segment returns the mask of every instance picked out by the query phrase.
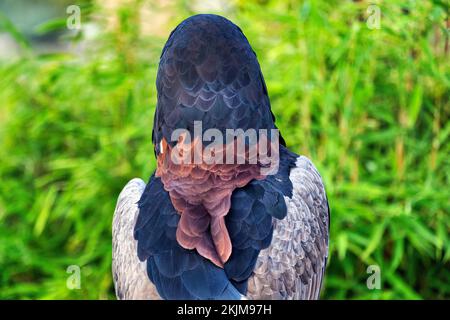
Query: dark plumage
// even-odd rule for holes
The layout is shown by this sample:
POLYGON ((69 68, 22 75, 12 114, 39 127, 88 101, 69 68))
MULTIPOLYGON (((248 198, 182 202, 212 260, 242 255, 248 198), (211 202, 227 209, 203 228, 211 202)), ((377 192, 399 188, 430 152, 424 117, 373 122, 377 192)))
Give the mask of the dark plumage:
MULTIPOLYGON (((154 120, 152 137, 159 166, 146 185, 140 180, 132 180, 124 189, 119 197, 113 224, 113 270, 117 295, 122 298, 209 299, 271 298, 276 299, 314 299, 319 297, 328 251, 329 210, 325 192, 320 176, 309 160, 288 150, 280 134, 278 148, 271 144, 269 148, 272 155, 279 155, 279 167, 274 175, 261 174, 259 170, 268 165, 261 161, 250 163, 249 153, 239 155, 249 162, 244 164, 175 164, 169 161, 180 140, 172 141, 171 136, 175 129, 187 129, 194 137, 194 121, 202 121, 202 130, 217 129, 225 136, 226 129, 266 129, 269 137, 271 129, 276 129, 266 86, 255 54, 240 28, 225 18, 215 15, 196 15, 185 20, 171 33, 161 55, 157 79, 158 102, 154 120), (146 275, 138 271, 145 263, 146 275), (142 277, 151 280, 143 283, 142 277)), ((221 151, 235 145, 223 143, 221 151)), ((185 149, 197 153, 195 145, 185 149)), ((264 139, 260 137, 257 144, 263 143, 264 139)))
POLYGON ((256 55, 239 27, 221 16, 201 14, 191 17, 185 20, 173 30, 162 52, 157 76, 158 104, 155 115, 152 139, 158 154, 159 150, 159 143, 163 137, 169 143, 173 130, 183 128, 188 129, 193 137, 193 121, 202 121, 204 131, 211 128, 219 129, 224 135, 226 129, 269 129, 276 128, 274 124, 274 117, 270 109, 270 104, 266 87, 256 55))
POLYGON ((246 186, 235 191, 232 196, 232 206, 226 217, 226 224, 233 246, 233 253, 222 269, 217 267, 194 251, 183 249, 176 241, 176 230, 180 216, 174 208, 159 178, 152 176, 138 204, 140 211, 135 228, 135 237, 138 241, 138 255, 141 260, 147 260, 148 272, 150 278, 155 284, 160 295, 167 299, 230 299, 230 282, 238 289, 241 294, 245 295, 247 290, 247 281, 253 270, 260 250, 268 247, 272 239, 272 218, 283 219, 287 212, 283 196, 292 196, 292 185, 289 179, 290 168, 295 165, 295 155, 282 147, 282 158, 279 172, 262 180, 254 180, 246 186), (209 280, 215 280, 213 287, 204 291, 198 291, 197 287, 205 285, 205 273, 215 277, 209 280), (189 277, 183 275, 188 271, 189 277))

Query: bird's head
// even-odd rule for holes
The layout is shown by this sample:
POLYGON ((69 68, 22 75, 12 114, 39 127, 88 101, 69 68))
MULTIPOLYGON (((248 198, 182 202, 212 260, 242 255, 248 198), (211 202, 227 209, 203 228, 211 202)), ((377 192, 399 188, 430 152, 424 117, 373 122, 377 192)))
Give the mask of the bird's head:
POLYGON ((231 243, 223 220, 230 207, 230 201, 233 190, 244 186, 254 179, 260 179, 278 169, 278 142, 284 143, 275 126, 267 90, 256 55, 240 28, 227 19, 216 15, 203 14, 191 17, 182 22, 170 35, 161 55, 156 83, 158 95, 152 137, 158 161, 156 175, 161 177, 165 189, 169 192, 173 205, 181 215, 177 231, 177 240, 184 248, 191 249, 196 248, 198 252, 220 266, 228 259, 231 253, 231 243))
MULTIPOLYGON (((161 142, 162 138, 170 145, 175 145, 178 141, 172 138, 173 132, 178 129, 186 129, 193 138, 195 122, 202 122, 202 134, 209 129, 218 129, 225 137, 227 129, 255 130, 264 129, 269 131, 275 127, 266 85, 256 55, 242 31, 239 27, 224 17, 210 14, 199 14, 186 19, 172 31, 162 51, 156 82, 158 99, 154 122, 152 138, 156 154, 160 153, 161 142)), ((284 140, 280 137, 280 143, 284 145, 284 140)))

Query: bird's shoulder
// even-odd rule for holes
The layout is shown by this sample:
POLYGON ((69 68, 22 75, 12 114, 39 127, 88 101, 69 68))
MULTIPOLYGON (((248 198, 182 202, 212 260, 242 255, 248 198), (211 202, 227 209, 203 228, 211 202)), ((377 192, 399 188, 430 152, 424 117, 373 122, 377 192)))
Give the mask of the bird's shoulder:
POLYGON ((270 246, 260 252, 254 270, 254 274, 249 280, 249 297, 271 299, 317 299, 319 296, 328 253, 329 215, 328 202, 321 176, 311 161, 306 156, 297 156, 295 160, 295 166, 291 167, 289 173, 289 179, 292 184, 292 194, 284 196, 287 211, 285 219, 274 220, 273 237, 270 246))
POLYGON ((152 283, 147 279, 145 263, 142 263, 137 256, 137 244, 133 236, 134 227, 139 213, 139 209, 137 204, 145 188, 146 184, 140 178, 134 178, 128 182, 122 190, 118 198, 113 218, 112 233, 112 268, 113 278, 116 294, 119 299, 158 299, 159 297, 152 283))

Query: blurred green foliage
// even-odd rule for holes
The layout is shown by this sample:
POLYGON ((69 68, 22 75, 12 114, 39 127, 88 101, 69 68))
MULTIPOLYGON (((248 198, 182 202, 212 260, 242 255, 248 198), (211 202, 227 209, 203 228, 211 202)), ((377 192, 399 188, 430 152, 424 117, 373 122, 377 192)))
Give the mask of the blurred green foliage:
MULTIPOLYGON (((309 1, 237 0, 226 15, 241 27, 257 53, 267 84, 277 123, 290 148, 311 158, 318 168, 326 184, 331 210, 330 253, 323 298, 384 299, 450 298, 450 156, 449 135, 450 60, 447 1, 390 1, 381 3, 381 28, 370 30, 366 24, 369 1, 309 1), (368 290, 366 269, 372 263, 381 267, 382 290, 368 290)), ((37 54, 30 51, 16 60, 0 64, 0 298, 63 299, 114 299, 111 272, 111 222, 117 196, 127 181, 136 176, 147 180, 155 166, 151 136, 153 114, 156 102, 155 78, 161 49, 171 29, 194 12, 185 1, 171 8, 173 16, 163 30, 164 36, 154 36, 140 32, 138 18, 142 7, 157 5, 144 1, 135 1, 115 9, 116 23, 108 28, 100 8, 94 5, 88 10, 101 26, 100 37, 82 54, 37 54), (70 290, 66 288, 67 268, 70 264, 81 266, 81 290, 70 290)), ((2 26, 25 44, 17 30, 3 20, 2 26)))

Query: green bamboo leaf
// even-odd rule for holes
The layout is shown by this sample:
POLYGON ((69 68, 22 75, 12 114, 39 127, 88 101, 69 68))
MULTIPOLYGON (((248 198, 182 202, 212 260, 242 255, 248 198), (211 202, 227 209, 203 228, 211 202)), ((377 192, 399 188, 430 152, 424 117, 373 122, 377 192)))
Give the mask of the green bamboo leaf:
POLYGON ((374 229, 372 233, 372 235, 368 244, 362 255, 361 259, 364 261, 378 248, 381 243, 386 224, 386 220, 383 221, 383 222, 377 225, 374 229))
POLYGON ((30 49, 30 45, 29 42, 22 34, 14 25, 6 15, 4 15, 0 10, 0 32, 5 32, 9 34, 19 43, 22 48, 28 51, 30 49))
POLYGON ((338 236, 337 242, 336 245, 338 253, 338 256, 340 260, 343 260, 345 257, 348 246, 348 238, 346 233, 342 233, 342 234, 338 236))
POLYGON ((417 84, 414 89, 409 103, 408 114, 407 126, 408 128, 412 128, 415 124, 422 107, 423 91, 423 87, 419 84, 417 84))
POLYGON ((404 239, 402 238, 398 238, 394 240, 394 245, 393 254, 391 260, 390 267, 389 267, 391 272, 394 272, 399 266, 403 259, 404 253, 404 239))
POLYGON ((40 211, 38 214, 34 227, 34 235, 37 236, 41 235, 47 223, 52 207, 53 206, 56 199, 57 192, 55 187, 51 187, 44 198, 40 207, 40 211))
POLYGON ((47 34, 47 33, 56 31, 67 30, 67 19, 65 18, 58 18, 50 20, 49 20, 36 26, 35 29, 36 34, 41 35, 47 34))
POLYGON ((416 291, 398 276, 394 273, 389 272, 385 272, 383 276, 382 272, 382 276, 386 277, 388 282, 394 287, 396 291, 398 291, 403 294, 403 295, 405 299, 417 300, 421 300, 422 298, 419 294, 415 292, 416 291))

